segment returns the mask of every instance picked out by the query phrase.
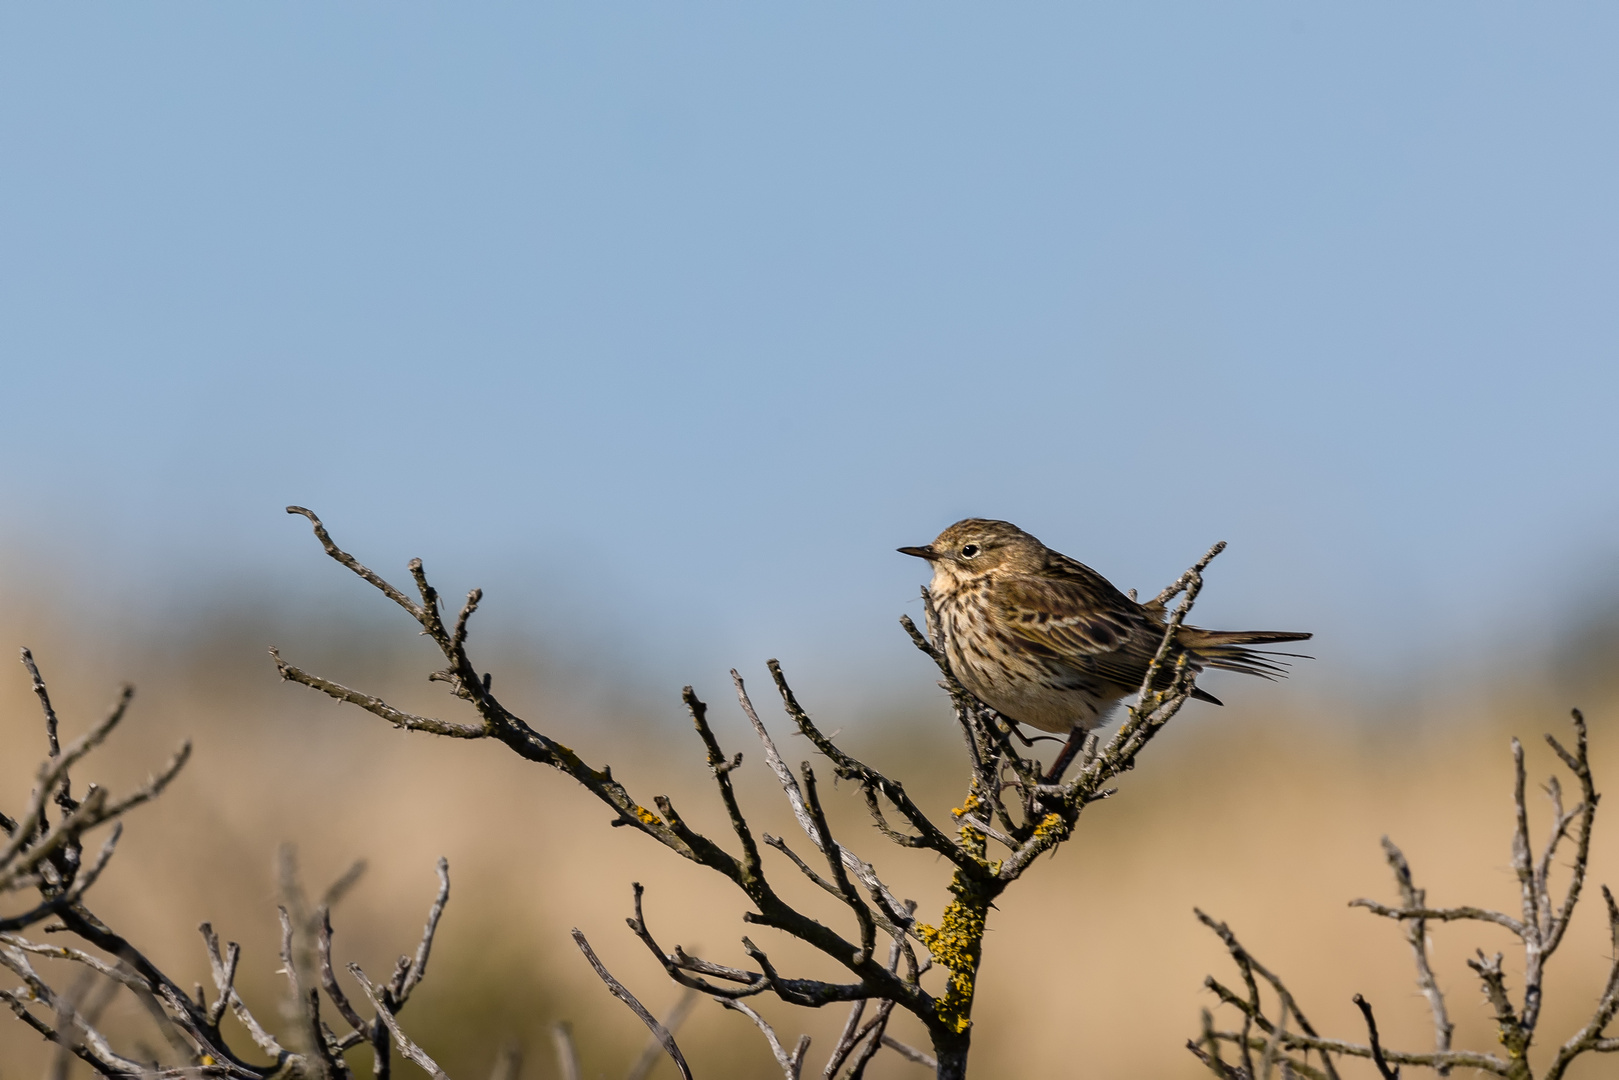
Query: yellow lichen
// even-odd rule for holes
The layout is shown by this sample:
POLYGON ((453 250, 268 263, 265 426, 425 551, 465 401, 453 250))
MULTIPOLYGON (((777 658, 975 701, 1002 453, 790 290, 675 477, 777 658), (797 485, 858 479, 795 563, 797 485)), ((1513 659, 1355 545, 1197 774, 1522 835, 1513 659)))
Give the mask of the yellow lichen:
POLYGON ((1034 829, 1034 837, 1042 840, 1055 836, 1060 837, 1064 824, 1060 815, 1056 813, 1048 813, 1034 829))
POLYGON ((654 826, 662 824, 661 819, 651 811, 644 807, 637 805, 635 809, 636 815, 641 822, 650 826, 654 826))
MULTIPOLYGON (((972 1022, 970 1017, 975 988, 976 972, 982 956, 982 944, 991 897, 984 882, 978 881, 958 870, 952 878, 950 890, 955 898, 944 910, 938 926, 917 923, 918 935, 936 963, 950 972, 945 992, 935 1003, 936 1014, 956 1034, 966 1033, 972 1022)), ((1002 864, 987 861, 987 836, 978 828, 965 824, 957 831, 962 849, 994 875, 1002 864)), ((957 818, 977 812, 986 807, 975 780, 961 806, 952 811, 957 818)))
MULTIPOLYGON (((958 837, 963 848, 970 854, 982 862, 987 854, 987 840, 983 832, 969 825, 963 825, 958 831, 958 837)), ((977 785, 975 780, 962 806, 952 810, 952 815, 958 818, 975 812, 985 805, 976 793, 977 785)))
POLYGON ((965 1032, 971 1024, 970 1014, 975 988, 975 977, 981 954, 988 904, 975 898, 974 892, 958 872, 950 888, 957 898, 945 908, 938 926, 918 924, 917 931, 935 961, 950 972, 945 995, 936 1001, 936 1012, 940 1019, 958 1034, 965 1032))

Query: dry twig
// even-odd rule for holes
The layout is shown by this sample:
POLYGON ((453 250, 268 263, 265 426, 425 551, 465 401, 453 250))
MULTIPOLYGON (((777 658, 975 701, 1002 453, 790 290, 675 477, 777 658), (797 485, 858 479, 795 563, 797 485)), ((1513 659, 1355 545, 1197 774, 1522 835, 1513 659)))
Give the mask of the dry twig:
POLYGON ((359 875, 360 863, 328 890, 319 909, 311 914, 289 859, 283 859, 284 892, 281 968, 288 982, 295 1037, 284 1042, 262 1024, 235 990, 242 952, 234 941, 224 948, 209 923, 200 926, 217 996, 210 1004, 201 986, 189 995, 150 958, 88 910, 84 898, 116 850, 123 815, 161 794, 187 762, 190 744, 183 744, 166 765, 133 792, 119 799, 91 783, 75 798, 70 771, 103 744, 127 713, 132 691, 126 687, 104 719, 66 747, 61 746, 61 722, 34 657, 24 649, 22 658, 44 714, 48 755, 36 774, 36 788, 18 818, 0 814, 5 843, 0 849, 0 898, 30 888, 39 899, 25 910, 0 917, 0 966, 21 979, 23 986, 0 996, 16 1017, 58 1047, 51 1075, 62 1076, 67 1060, 75 1057, 103 1076, 147 1080, 217 1077, 238 1080, 303 1077, 313 1080, 349 1080, 352 1073, 341 1055, 376 1030, 383 1041, 376 1076, 388 1078, 388 1036, 414 1048, 392 1019, 424 976, 433 938, 448 895, 447 866, 439 862, 440 887, 414 958, 404 958, 393 981, 380 989, 364 984, 368 997, 380 1002, 377 1020, 362 1022, 331 974, 329 908, 359 875), (133 994, 168 1050, 162 1054, 147 1048, 123 1054, 95 1024, 113 994, 133 994), (83 978, 67 991, 58 991, 34 968, 30 956, 70 962, 101 983, 97 991, 83 978), (230 1010, 270 1065, 255 1064, 231 1048, 220 1025, 230 1010), (35 942, 20 933, 50 918, 86 947, 35 942), (321 1021, 321 989, 339 1014, 357 1029, 340 1039, 321 1021), (114 826, 91 861, 84 861, 86 833, 112 821, 114 826), (51 822, 52 805, 61 815, 51 822))
MULTIPOLYGON (((1433 1052, 1399 1051, 1383 1047, 1370 1004, 1357 994, 1353 999, 1363 1014, 1369 1039, 1367 1044, 1320 1038, 1304 1021, 1281 980, 1257 964, 1227 927, 1198 912, 1198 917, 1221 937, 1244 979, 1248 993, 1239 995, 1210 977, 1205 985, 1244 1018, 1242 1031, 1216 1031, 1208 1021, 1202 1038, 1187 1045, 1216 1075, 1253 1077, 1252 1065, 1232 1066, 1220 1059, 1221 1043, 1246 1053, 1261 1046, 1279 1046, 1284 1054, 1302 1056, 1285 1062, 1303 1075, 1304 1059, 1315 1053, 1325 1075, 1333 1075, 1333 1057, 1368 1058, 1386 1080, 1398 1077, 1401 1065, 1425 1066, 1443 1075, 1461 1067, 1515 1080, 1537 1080, 1529 1056, 1541 1016, 1546 965, 1560 945, 1579 900, 1588 868, 1592 830, 1599 797, 1590 771, 1586 722, 1580 711, 1572 711, 1575 739, 1572 751, 1548 734, 1546 742, 1578 783, 1580 802, 1565 810, 1561 786, 1554 776, 1546 786, 1552 821, 1537 859, 1533 853, 1526 796, 1526 772, 1522 744, 1512 739, 1515 820, 1511 844, 1512 862, 1519 888, 1520 914, 1477 907, 1430 907, 1424 890, 1416 886, 1406 856, 1386 837, 1382 842, 1401 898, 1398 907, 1363 898, 1351 904, 1401 923, 1414 957, 1418 985, 1427 1001, 1436 1032, 1433 1052), (1428 956, 1427 923, 1471 921, 1503 927, 1520 940, 1524 956, 1524 986, 1515 999, 1499 954, 1478 953, 1466 963, 1479 980, 1506 1055, 1452 1048, 1453 1025, 1428 956), (1291 1006, 1302 1030, 1292 1034, 1271 1020, 1259 992, 1255 973, 1272 987, 1285 1015, 1291 1006), (1559 894, 1552 881, 1555 856, 1570 839, 1574 847, 1568 881, 1559 894)), ((1619 906, 1604 886, 1613 957, 1607 981, 1589 1021, 1560 1045, 1539 1080, 1562 1080, 1572 1063, 1584 1054, 1619 1052, 1619 1039, 1605 1034, 1619 1009, 1619 906)))

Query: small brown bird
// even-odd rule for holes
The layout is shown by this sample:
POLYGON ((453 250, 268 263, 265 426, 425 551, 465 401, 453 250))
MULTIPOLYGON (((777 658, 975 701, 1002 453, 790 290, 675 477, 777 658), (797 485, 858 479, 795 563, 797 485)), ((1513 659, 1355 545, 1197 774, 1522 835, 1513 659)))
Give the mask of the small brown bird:
MULTIPOLYGON (((974 695, 1007 718, 1045 731, 1071 736, 1063 765, 1088 731, 1102 724, 1120 700, 1138 691, 1164 635, 1168 612, 1161 602, 1140 603, 1120 592, 1096 571, 1060 553, 1006 521, 967 518, 947 528, 927 547, 900 547, 899 552, 929 560, 933 569, 931 592, 944 626, 948 660, 957 678, 974 695)), ((1154 685, 1169 686, 1177 658, 1184 652, 1194 673, 1212 667, 1267 677, 1283 676, 1283 663, 1243 646, 1310 639, 1310 632, 1210 631, 1183 625, 1154 685)), ((1192 697, 1220 705, 1215 697, 1194 687, 1192 697)))

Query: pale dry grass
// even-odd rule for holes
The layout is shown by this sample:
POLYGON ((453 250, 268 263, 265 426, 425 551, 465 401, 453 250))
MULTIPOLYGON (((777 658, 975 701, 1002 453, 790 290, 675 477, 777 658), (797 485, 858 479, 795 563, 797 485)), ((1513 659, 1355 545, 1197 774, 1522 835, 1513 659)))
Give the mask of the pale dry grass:
MULTIPOLYGON (((123 849, 95 895, 95 909, 187 981, 205 976, 195 924, 205 919, 245 946, 243 987, 272 1016, 276 982, 273 855, 280 841, 296 841, 311 885, 336 876, 356 856, 370 860, 368 877, 336 913, 337 953, 377 974, 413 942, 433 890, 433 860, 448 855, 455 889, 425 986, 401 1019, 459 1080, 483 1078, 501 1041, 517 1036, 531 1051, 528 1077, 553 1076, 547 1025, 566 1017, 580 1038, 587 1076, 621 1076, 645 1040, 637 1021, 602 990, 566 937, 569 926, 583 928, 609 966, 657 1010, 676 994, 624 926, 632 880, 648 884, 648 916, 660 937, 740 960, 737 897, 639 836, 607 828, 607 813, 557 774, 522 762, 501 748, 398 734, 375 719, 276 681, 261 648, 272 638, 322 672, 391 692, 402 706, 449 707, 420 677, 427 654, 355 645, 401 633, 368 626, 321 634, 227 621, 183 647, 68 635, 39 613, 14 619, 5 640, 33 645, 73 732, 83 727, 127 677, 142 690, 125 729, 81 777, 127 787, 185 734, 197 741, 196 759, 168 796, 130 819, 123 849)), ((1377 839, 1386 832, 1402 845, 1434 904, 1472 902, 1512 909, 1508 733, 1524 735, 1537 778, 1553 766, 1539 733, 1566 730, 1566 701, 1493 699, 1487 708, 1430 706, 1426 717, 1365 728, 1318 704, 1287 713, 1282 692, 1266 687, 1273 712, 1192 707, 1150 751, 1116 800, 1088 810, 1075 840, 1008 894, 992 915, 978 1001, 975 1076, 1198 1077, 1183 1041, 1196 1030, 1204 974, 1234 977, 1217 942, 1192 919, 1194 904, 1229 922, 1260 959, 1287 976, 1320 1030, 1361 1039, 1353 992, 1375 1003, 1387 1042, 1426 1049, 1432 1033, 1402 938, 1394 926, 1346 905, 1350 898, 1395 896, 1377 839)), ((674 695, 651 719, 554 689, 570 685, 565 673, 547 673, 548 689, 494 661, 508 700, 595 762, 609 761, 638 794, 666 793, 699 826, 724 829, 674 695)), ((959 793, 958 738, 941 694, 933 727, 869 717, 844 724, 851 747, 905 779, 941 816, 959 793)), ((1599 899, 1578 917, 1550 978, 1543 1040, 1559 1039, 1584 1019, 1607 966, 1599 899)), ((703 1006, 680 1039, 704 1077, 772 1077, 761 1041, 740 1017, 703 1006)), ((944 868, 884 846, 848 790, 828 793, 838 827, 930 918, 944 902, 944 868)), ((1461 961, 1474 945, 1507 949, 1505 936, 1466 926, 1435 927, 1437 968, 1463 1043, 1491 1049, 1476 982, 1461 961)), ((43 740, 20 665, 0 679, 0 802, 19 803, 43 740)), ((37 1038, 0 1016, 0 1078, 39 1076, 46 1056, 37 1038)), ((1619 702, 1587 701, 1599 788, 1619 782, 1619 738, 1609 720, 1619 702)), ((761 830, 794 834, 756 754, 738 775, 761 830)), ((1619 883, 1618 826, 1600 814, 1591 880, 1619 883)), ((827 1047, 842 1016, 773 1008, 771 1015, 827 1047)), ((749 751, 735 708, 715 695, 716 724, 728 748, 749 751)), ((875 1077, 920 1077, 924 1070, 884 1055, 875 1077)), ((760 940, 781 963, 815 963, 779 942, 760 940)), ((1575 1075, 1596 1078, 1614 1063, 1590 1058, 1575 1075)))

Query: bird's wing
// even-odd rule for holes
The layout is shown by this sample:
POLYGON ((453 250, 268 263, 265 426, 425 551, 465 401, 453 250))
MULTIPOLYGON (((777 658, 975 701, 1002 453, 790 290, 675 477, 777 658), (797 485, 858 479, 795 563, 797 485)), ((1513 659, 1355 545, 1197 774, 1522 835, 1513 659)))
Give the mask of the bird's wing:
POLYGON ((1162 635, 1162 626, 1154 627, 1142 606, 1120 593, 1098 573, 1066 557, 1039 575, 1011 575, 996 582, 995 598, 1005 629, 1029 647, 1127 686, 1140 682, 1162 635))

